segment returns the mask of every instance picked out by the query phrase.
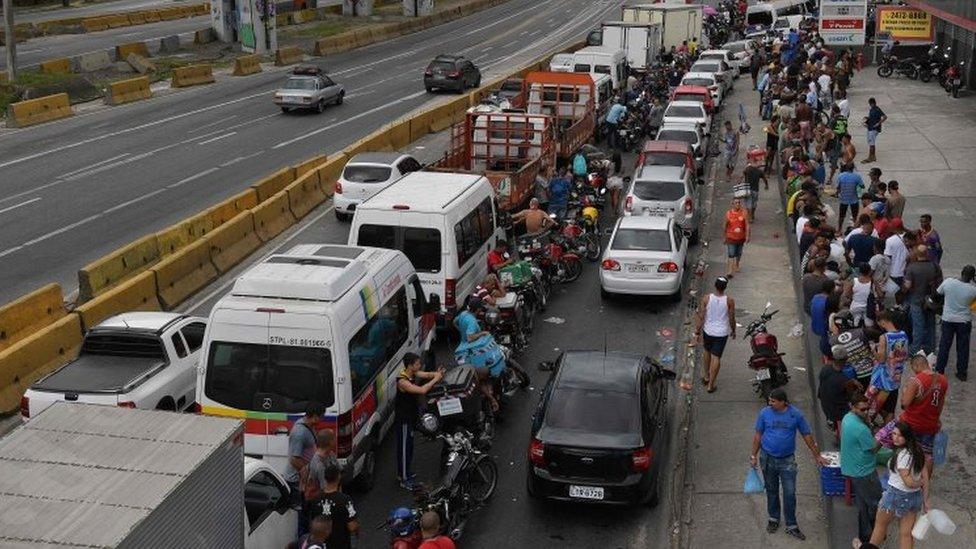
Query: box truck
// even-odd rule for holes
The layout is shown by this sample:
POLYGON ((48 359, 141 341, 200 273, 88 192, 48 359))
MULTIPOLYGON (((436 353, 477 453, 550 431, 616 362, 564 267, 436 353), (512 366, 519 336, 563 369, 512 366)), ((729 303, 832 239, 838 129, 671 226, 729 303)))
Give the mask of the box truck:
POLYGON ((656 62, 661 48, 661 26, 657 24, 618 21, 602 23, 601 28, 593 31, 588 35, 587 42, 588 46, 599 46, 604 49, 613 51, 620 50, 624 52, 630 68, 639 71, 645 71, 656 62))
POLYGON ((625 22, 631 22, 660 25, 661 33, 661 47, 665 52, 673 46, 678 48, 684 41, 690 42, 694 37, 701 45, 701 50, 707 45, 703 43, 702 24, 703 14, 701 5, 669 4, 641 4, 623 7, 621 19, 625 22))

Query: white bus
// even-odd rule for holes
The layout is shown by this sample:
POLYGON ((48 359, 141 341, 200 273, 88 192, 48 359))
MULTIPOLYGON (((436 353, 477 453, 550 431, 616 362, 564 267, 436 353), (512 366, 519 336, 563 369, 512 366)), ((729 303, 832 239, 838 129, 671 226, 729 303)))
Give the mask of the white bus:
POLYGON ((762 2, 748 6, 746 14, 746 36, 762 33, 772 28, 773 24, 777 19, 789 16, 800 16, 811 15, 817 11, 817 0, 775 0, 767 2, 762 2))

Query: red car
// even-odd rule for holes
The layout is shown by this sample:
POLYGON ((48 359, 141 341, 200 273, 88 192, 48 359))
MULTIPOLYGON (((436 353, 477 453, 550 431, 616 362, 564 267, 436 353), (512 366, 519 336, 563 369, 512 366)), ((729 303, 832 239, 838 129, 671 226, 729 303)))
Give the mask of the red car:
POLYGON ((710 92, 708 88, 703 86, 682 85, 675 88, 674 92, 671 94, 670 101, 677 101, 681 100, 692 101, 698 101, 703 103, 707 113, 711 115, 715 113, 715 105, 710 92))
POLYGON ((647 140, 637 160, 635 167, 639 170, 646 166, 656 165, 661 166, 679 166, 684 165, 689 169, 700 175, 702 173, 696 161, 692 147, 687 143, 682 141, 660 140, 647 140))

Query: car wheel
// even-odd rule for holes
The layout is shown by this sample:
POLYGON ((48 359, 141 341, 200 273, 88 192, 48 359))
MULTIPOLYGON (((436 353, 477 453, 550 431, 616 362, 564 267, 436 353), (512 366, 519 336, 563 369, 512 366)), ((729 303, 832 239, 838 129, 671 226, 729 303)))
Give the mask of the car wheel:
POLYGON ((456 91, 456 93, 461 94, 463 94, 466 88, 465 81, 464 83, 463 78, 458 84, 456 91))
POLYGON ((480 87, 481 81, 481 77, 480 73, 475 81, 475 82, 473 87, 477 88, 480 87))
POLYGON ((682 293, 680 285, 679 284, 679 288, 673 293, 668 296, 669 300, 673 303, 680 303, 682 298, 682 293))
POLYGON ((325 103, 324 99, 317 101, 315 108, 315 111, 320 114, 324 112, 326 106, 325 103))
POLYGON ((363 462, 361 471, 355 478, 353 482, 354 488, 363 493, 368 492, 375 486, 375 467, 376 463, 375 456, 375 444, 373 444, 363 457, 363 462))
POLYGON ((432 93, 433 92, 433 88, 429 86, 425 86, 425 88, 428 93, 432 93))
POLYGON ((699 242, 700 232, 700 231, 697 227, 692 233, 689 238, 689 244, 691 245, 695 245, 699 242))
POLYGON ((600 291, 601 299, 605 300, 609 300, 612 298, 612 294, 608 292, 604 289, 601 287, 600 291))
POLYGON ((344 101, 344 97, 345 93, 343 90, 342 92, 340 92, 336 100, 335 104, 338 105, 342 105, 344 101))
MULTIPOLYGON (((526 473, 526 490, 529 497, 537 500, 542 499, 536 488, 531 470, 526 473)), ((532 464, 529 464, 530 469, 531 468, 532 464)))
POLYGON ((291 108, 282 106, 281 109, 282 113, 286 114, 290 112, 291 108))
POLYGON ((650 508, 656 507, 659 503, 660 499, 660 475, 655 473, 651 488, 645 496, 644 504, 650 508))
POLYGON ((351 219, 351 215, 338 211, 340 210, 335 210, 335 215, 337 220, 341 222, 349 221, 351 219))

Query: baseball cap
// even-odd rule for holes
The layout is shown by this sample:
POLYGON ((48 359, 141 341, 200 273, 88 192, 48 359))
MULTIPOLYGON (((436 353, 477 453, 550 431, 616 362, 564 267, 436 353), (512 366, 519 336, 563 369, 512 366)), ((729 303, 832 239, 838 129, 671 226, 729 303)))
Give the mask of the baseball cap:
POLYGON ((890 221, 889 226, 890 230, 898 230, 904 228, 903 222, 901 218, 895 218, 890 221))

